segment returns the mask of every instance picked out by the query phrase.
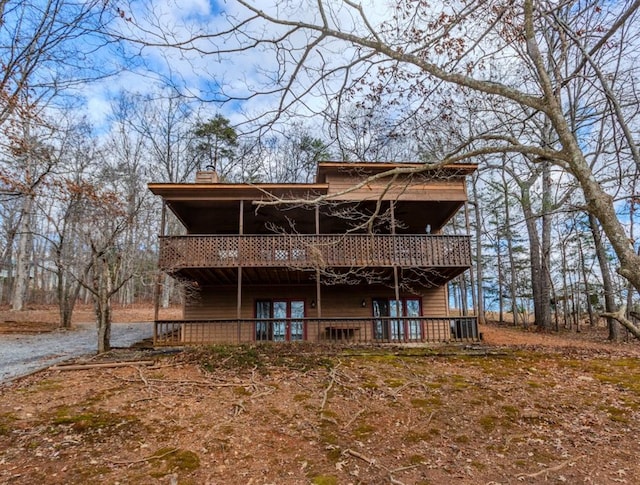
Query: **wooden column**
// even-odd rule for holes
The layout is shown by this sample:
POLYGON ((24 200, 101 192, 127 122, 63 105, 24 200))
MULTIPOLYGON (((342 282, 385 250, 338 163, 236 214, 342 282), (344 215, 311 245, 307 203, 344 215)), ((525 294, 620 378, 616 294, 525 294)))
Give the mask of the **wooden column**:
POLYGON ((237 325, 238 343, 241 343, 241 327, 240 323, 241 315, 242 291, 242 267, 238 267, 238 274, 237 279, 238 277, 237 288, 237 318, 238 322, 237 325))
MULTIPOLYGON (((241 321, 242 298, 242 267, 239 263, 238 269, 237 280, 237 334, 238 344, 241 343, 241 326, 240 319, 241 321)), ((241 257, 241 242, 244 231, 243 215, 244 211, 244 200, 240 200, 239 209, 239 225, 238 232, 239 236, 238 240, 237 253, 238 260, 240 263, 241 257)))
POLYGON ((316 272, 316 300, 317 318, 321 318, 322 316, 321 293, 321 281, 320 283, 321 274, 319 269, 317 269, 316 272))
MULTIPOLYGON (((396 304, 399 311, 400 309, 399 283, 397 257, 396 251, 394 251, 394 262, 393 266, 394 276, 394 284, 396 304)), ((394 206, 394 202, 390 200, 391 229, 391 232, 394 237, 396 235, 396 227, 394 206)), ((395 238, 394 238, 393 243, 395 248, 396 243, 395 238)))
MULTIPOLYGON (((470 282, 472 313, 477 315, 476 291, 475 284, 474 272, 473 270, 474 266, 472 265, 470 272, 470 282)), ((468 201, 465 201, 464 206, 464 211, 466 231, 469 236, 470 233, 470 222, 468 205, 468 201)), ((470 312, 466 311, 465 312, 464 315, 468 315, 470 312)), ((463 252, 459 247, 459 253, 463 252)), ((465 310, 466 310, 466 303, 465 305, 465 310)))
POLYGON ((394 202, 390 200, 390 206, 391 226, 391 234, 395 236, 396 234, 395 212, 394 209, 394 202))
MULTIPOLYGON (((316 300, 317 318, 322 318, 321 288, 321 273, 319 267, 316 270, 316 300)), ((316 235, 320 235, 319 211, 319 207, 317 204, 315 207, 315 223, 316 235)))
MULTIPOLYGON (((154 314, 153 337, 155 343, 157 339, 157 330, 155 322, 159 319, 159 315, 160 295, 162 275, 158 267, 158 272, 156 276, 156 281, 154 291, 154 314)), ((165 235, 166 217, 166 203, 163 198, 162 205, 161 214, 160 237, 165 235)))
MULTIPOLYGON (((394 262, 393 267, 394 285, 396 305, 397 316, 402 318, 402 309, 400 301, 399 286, 399 280, 397 258, 397 251, 394 251, 394 262)), ((396 227, 394 205, 395 205, 393 201, 390 201, 391 228, 391 232, 394 237, 393 240, 394 248, 397 247, 395 239, 396 233, 396 227)), ((407 337, 405 334, 405 338, 407 337)), ((391 338, 391 331, 390 336, 391 338)))

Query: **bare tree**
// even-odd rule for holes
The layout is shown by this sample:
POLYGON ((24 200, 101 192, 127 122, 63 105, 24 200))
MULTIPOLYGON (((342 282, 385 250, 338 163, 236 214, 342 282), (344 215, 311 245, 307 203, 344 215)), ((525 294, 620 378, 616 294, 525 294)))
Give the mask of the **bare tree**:
MULTIPOLYGON (((337 116, 356 98, 366 107, 373 106, 384 98, 402 107, 405 119, 419 112, 433 112, 433 118, 456 120, 460 106, 476 105, 487 117, 467 129, 465 140, 438 153, 436 163, 451 163, 483 155, 518 154, 533 163, 557 167, 575 182, 581 191, 583 207, 597 219, 618 257, 618 273, 640 290, 640 259, 629 240, 628 230, 618 216, 607 174, 599 169, 609 156, 593 160, 591 140, 586 134, 607 125, 622 136, 617 138, 617 161, 625 166, 640 164, 631 126, 637 122, 637 74, 634 59, 640 40, 636 33, 640 0, 613 3, 595 0, 497 2, 448 2, 436 5, 406 0, 397 0, 380 19, 361 5, 349 2, 279 0, 259 7, 246 0, 235 0, 241 11, 230 11, 225 26, 217 32, 202 31, 186 38, 158 27, 156 38, 148 37, 149 29, 135 41, 175 47, 203 55, 228 56, 258 49, 262 55, 273 54, 271 76, 265 75, 263 94, 279 94, 279 101, 261 114, 263 128, 302 109, 323 114, 332 105, 337 116), (505 125, 523 127, 515 133, 505 132, 505 125)), ((260 93, 223 90, 221 100, 248 100, 260 93)), ((541 244, 543 258, 549 244, 546 238, 541 244)))
POLYGON ((2 70, 0 77, 0 127, 23 105, 27 95, 33 97, 30 101, 45 104, 50 99, 65 90, 94 79, 98 79, 117 71, 116 66, 109 63, 106 58, 95 55, 101 48, 109 46, 110 41, 99 33, 109 21, 118 16, 117 11, 111 9, 109 2, 94 0, 80 2, 73 0, 32 0, 18 1, 1 0, 0 5, 0 63, 2 70))

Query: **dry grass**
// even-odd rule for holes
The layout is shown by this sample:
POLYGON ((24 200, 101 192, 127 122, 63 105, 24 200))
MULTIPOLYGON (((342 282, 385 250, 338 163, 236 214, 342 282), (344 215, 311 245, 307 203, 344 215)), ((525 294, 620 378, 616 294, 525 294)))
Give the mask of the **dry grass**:
POLYGON ((640 433, 640 365, 637 343, 599 344, 587 335, 548 336, 489 326, 483 330, 489 342, 472 347, 446 346, 405 349, 365 347, 352 348, 272 345, 189 349, 178 354, 115 352, 104 359, 156 358, 156 366, 60 372, 48 370, 4 386, 0 403, 0 483, 29 484, 40 481, 49 484, 117 483, 331 484, 554 483, 640 483, 640 466, 635 459, 640 433))

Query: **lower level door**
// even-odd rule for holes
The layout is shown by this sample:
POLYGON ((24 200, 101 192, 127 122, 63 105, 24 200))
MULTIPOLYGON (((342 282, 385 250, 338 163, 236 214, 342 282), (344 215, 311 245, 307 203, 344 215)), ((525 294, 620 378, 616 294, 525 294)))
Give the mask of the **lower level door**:
POLYGON ((298 300, 272 300, 268 301, 258 301, 256 304, 256 317, 258 321, 256 324, 256 340, 285 341, 295 341, 304 339, 304 319, 305 314, 304 301, 298 300), (260 319, 266 319, 261 322, 260 319))
POLYGON ((416 298, 403 298, 399 300, 386 299, 373 299, 373 307, 374 317, 388 317, 386 318, 374 319, 374 338, 378 340, 404 341, 411 340, 418 340, 422 339, 422 327, 419 319, 414 320, 408 317, 419 317, 421 313, 420 308, 420 299, 416 298))

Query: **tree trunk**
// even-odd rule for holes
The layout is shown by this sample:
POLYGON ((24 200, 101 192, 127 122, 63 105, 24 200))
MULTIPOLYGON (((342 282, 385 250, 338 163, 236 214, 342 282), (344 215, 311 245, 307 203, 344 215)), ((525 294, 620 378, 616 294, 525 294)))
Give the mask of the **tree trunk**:
POLYGON ((111 348, 110 344, 111 334, 111 310, 109 301, 99 298, 100 302, 96 302, 95 310, 96 314, 98 342, 98 353, 103 353, 109 351, 111 348))
POLYGON ((503 297, 504 291, 503 284, 504 278, 503 278, 501 254, 500 239, 499 230, 497 230, 496 239, 497 270, 498 282, 498 292, 499 314, 498 321, 503 324, 504 320, 504 302, 503 297))
POLYGON ((545 275, 545 271, 542 259, 542 247, 536 224, 537 218, 533 212, 530 195, 530 185, 527 183, 521 183, 520 187, 521 191, 521 202, 529 241, 530 257, 531 285, 534 308, 534 320, 539 330, 549 330, 551 327, 551 321, 549 300, 550 298, 549 287, 544 283, 545 275))
POLYGON ((479 325, 485 324, 486 319, 485 316, 484 302, 483 285, 482 287, 483 279, 482 242, 482 215, 479 202, 477 190, 477 174, 472 181, 472 191, 474 203, 475 230, 476 248, 476 282, 475 286, 476 292, 476 312, 479 325))
POLYGON ((561 244, 562 252, 561 251, 562 258, 562 265, 563 287, 563 322, 565 330, 570 325, 568 305, 569 305, 569 296, 567 291, 568 285, 567 277, 568 273, 566 248, 565 244, 561 244))
POLYGON ((11 304, 14 311, 22 311, 24 307, 30 275, 29 273, 31 260, 32 246, 31 216, 34 196, 29 194, 25 196, 22 210, 22 214, 19 225, 18 234, 19 238, 16 262, 16 270, 11 304))
POLYGON ((111 324, 111 313, 110 300, 112 293, 112 279, 110 274, 108 262, 103 254, 94 259, 94 301, 97 327, 98 345, 98 353, 103 353, 110 350, 111 324))
POLYGON ((58 302, 60 318, 60 323, 61 327, 67 329, 71 328, 72 315, 75 303, 75 299, 77 296, 77 291, 74 298, 71 296, 69 290, 69 283, 67 278, 65 277, 63 269, 59 267, 57 271, 57 281, 58 283, 57 288, 58 302))
POLYGON ((541 320, 541 324, 538 323, 538 315, 536 315, 536 324, 547 330, 552 329, 551 309, 550 305, 551 297, 551 288, 550 265, 551 241, 552 206, 551 193, 551 171, 549 162, 544 162, 542 179, 543 183, 541 226, 542 231, 541 236, 541 263, 538 300, 540 306, 539 311, 541 320))
MULTIPOLYGON (((511 227, 510 207, 509 192, 504 173, 502 173, 503 181, 504 211, 505 211, 505 221, 508 256, 510 267, 510 289, 511 309, 514 327, 518 325, 518 320, 517 291, 517 273, 514 255, 512 234, 511 227)), ((524 319, 523 320, 523 325, 526 326, 524 319)))
POLYGON ((580 234, 577 234, 578 242, 578 246, 580 269, 580 274, 582 275, 582 279, 584 287, 584 295, 585 293, 587 311, 589 318, 589 322, 591 327, 595 326, 595 318, 593 310, 593 305, 591 301, 591 295, 589 289, 588 279, 583 250, 581 238, 580 234))

